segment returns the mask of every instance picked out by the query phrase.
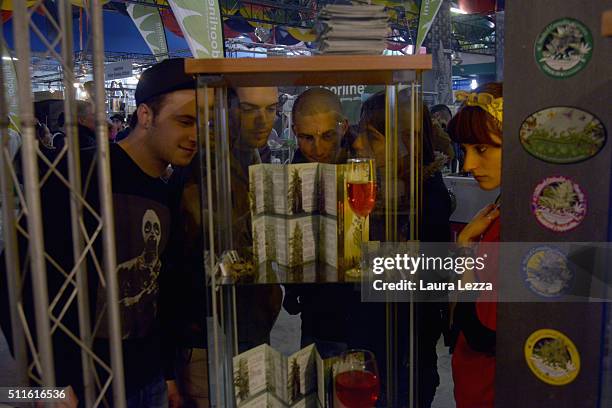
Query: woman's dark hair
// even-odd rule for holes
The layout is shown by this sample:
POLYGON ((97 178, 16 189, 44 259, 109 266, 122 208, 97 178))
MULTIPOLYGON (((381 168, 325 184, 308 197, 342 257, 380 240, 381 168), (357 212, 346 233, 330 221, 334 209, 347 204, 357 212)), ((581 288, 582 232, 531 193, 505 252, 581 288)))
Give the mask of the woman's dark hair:
MULTIPOLYGON (((492 139, 490 135, 492 133, 502 138, 502 123, 478 106, 468 106, 464 104, 447 125, 447 130, 452 140, 458 143, 471 144, 487 144, 497 146, 501 145, 492 139)), ((487 93, 491 95, 495 98, 503 97, 503 88, 502 83, 492 82, 483 85, 475 90, 476 93, 487 93)))
MULTIPOLYGON (((363 103, 361 108, 360 123, 371 126, 385 136, 385 92, 381 91, 371 96, 363 103)), ((423 164, 427 165, 435 160, 432 140, 433 125, 429 111, 423 103, 422 109, 423 111, 423 136, 422 140, 423 148, 423 164)), ((401 90, 398 96, 398 103, 400 115, 407 114, 406 109, 411 105, 411 99, 409 90, 401 90)), ((400 132, 408 129, 402 129, 400 124, 400 132)), ((400 119, 400 123, 406 123, 401 121, 400 119)))
POLYGON ((443 112, 447 113, 448 117, 451 118, 452 118, 452 113, 450 109, 447 105, 443 104, 438 104, 431 107, 430 111, 432 115, 438 112, 443 112))

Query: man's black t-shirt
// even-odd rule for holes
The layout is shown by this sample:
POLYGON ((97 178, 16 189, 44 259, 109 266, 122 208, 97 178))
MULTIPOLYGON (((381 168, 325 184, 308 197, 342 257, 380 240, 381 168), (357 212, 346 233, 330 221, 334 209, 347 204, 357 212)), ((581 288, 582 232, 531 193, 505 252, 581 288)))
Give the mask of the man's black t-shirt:
MULTIPOLYGON (((151 177, 142 171, 119 144, 111 144, 109 154, 111 170, 116 243, 118 291, 126 391, 127 396, 152 381, 162 373, 171 378, 174 347, 172 324, 175 279, 168 276, 163 255, 169 240, 171 225, 171 205, 174 193, 162 179, 151 177)), ((59 294, 66 276, 74 267, 70 211, 70 196, 66 187, 56 174, 46 179, 41 189, 45 250, 48 254, 46 266, 50 303, 56 303, 50 312, 55 316, 60 315, 75 288, 69 284, 63 295, 59 294)), ((102 235, 98 227, 98 219, 88 208, 100 213, 99 187, 95 165, 95 149, 81 151, 81 177, 87 203, 83 210, 88 236, 95 238, 94 244, 86 259, 91 323, 94 340, 93 347, 95 353, 110 367, 105 283, 101 279, 94 265, 103 265, 102 235)), ((58 386, 72 385, 82 402, 81 350, 60 326, 52 333, 56 380, 58 386)), ((62 324, 78 337, 79 329, 76 297, 62 317, 62 324)), ((33 319, 33 303, 31 297, 31 279, 28 275, 24 281, 24 305, 26 316, 33 319)), ((1 323, 9 344, 11 339, 7 309, 9 304, 2 302, 1 323)), ((19 247, 23 266, 27 248, 25 240, 21 240, 19 247)), ((61 160, 58 171, 67 179, 67 160, 61 160)), ((5 271, 1 271, 0 290, 6 294, 5 271)), ((96 363, 102 382, 109 376, 96 363)), ((42 175, 48 170, 42 162, 39 167, 42 175)), ((3 269, 5 260, 0 260, 3 269)))
MULTIPOLYGON (((119 304, 125 375, 128 394, 133 390, 145 385, 163 370, 161 346, 159 313, 160 281, 162 270, 162 256, 168 243, 171 228, 170 191, 167 184, 159 178, 154 178, 144 173, 123 149, 120 145, 110 144, 110 151, 117 262, 117 275, 119 304)), ((96 348, 103 355, 108 336, 108 325, 104 311, 106 306, 106 292, 98 279, 98 287, 95 299, 95 316, 103 318, 96 336, 96 348)), ((95 191, 91 191, 90 197, 97 196, 97 185, 95 191)))

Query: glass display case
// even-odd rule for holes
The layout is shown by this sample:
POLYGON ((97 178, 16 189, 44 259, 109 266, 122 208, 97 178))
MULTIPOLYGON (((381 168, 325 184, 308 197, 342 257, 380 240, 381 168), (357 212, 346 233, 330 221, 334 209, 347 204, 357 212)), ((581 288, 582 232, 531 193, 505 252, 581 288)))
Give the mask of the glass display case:
MULTIPOLYGON (((191 174, 198 184, 188 206, 195 212, 191 229, 206 273, 208 351, 211 406, 224 407, 247 406, 268 393, 289 407, 298 400, 306 406, 315 406, 316 389, 326 388, 325 379, 305 380, 301 357, 316 365, 300 350, 285 364, 275 351, 255 347, 267 341, 284 295, 284 307, 288 311, 309 299, 309 313, 301 312, 301 347, 316 342, 317 356, 323 359, 350 347, 374 350, 380 373, 381 400, 388 406, 399 406, 399 394, 405 395, 407 406, 417 406, 416 370, 415 305, 379 304, 361 303, 359 287, 359 244, 368 240, 391 241, 418 240, 422 197, 422 71, 431 69, 431 55, 409 56, 333 56, 256 59, 200 59, 186 61, 186 71, 197 76, 199 166, 191 174), (303 116, 304 129, 296 129, 296 117, 289 120, 298 143, 305 159, 290 165, 260 164, 244 152, 255 153, 252 144, 243 149, 248 117, 261 117, 275 108, 274 102, 261 105, 245 103, 242 89, 258 87, 328 87, 337 93, 344 85, 380 86, 381 91, 370 96, 363 106, 359 123, 349 124, 340 112, 334 111, 335 133, 325 134, 326 113, 306 105, 326 106, 326 92, 311 91, 315 98, 296 98, 292 112, 303 116), (363 158, 370 158, 369 179, 355 181, 347 163, 363 164, 363 158), (316 144, 331 138, 332 155, 308 155, 306 143, 316 144), (322 341, 320 333, 337 329, 342 324, 344 340, 330 335, 322 341), (261 385, 250 376, 248 364, 258 364, 261 385), (325 157, 326 163, 317 163, 316 157, 325 157), (259 349, 261 358, 252 357, 259 349)), ((319 394, 316 398, 320 406, 333 406, 329 396, 319 394)))

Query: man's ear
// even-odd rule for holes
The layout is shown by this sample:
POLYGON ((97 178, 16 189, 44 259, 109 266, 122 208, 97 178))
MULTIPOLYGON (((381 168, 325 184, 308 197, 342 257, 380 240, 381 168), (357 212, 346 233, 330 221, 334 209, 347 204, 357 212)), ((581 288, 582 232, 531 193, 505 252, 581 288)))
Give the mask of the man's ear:
POLYGON ((138 125, 146 129, 150 128, 152 124, 153 118, 153 113, 150 107, 143 103, 138 106, 136 113, 138 118, 138 125))
POLYGON ((349 124, 348 119, 344 118, 342 122, 342 133, 343 135, 346 134, 349 128, 349 124))

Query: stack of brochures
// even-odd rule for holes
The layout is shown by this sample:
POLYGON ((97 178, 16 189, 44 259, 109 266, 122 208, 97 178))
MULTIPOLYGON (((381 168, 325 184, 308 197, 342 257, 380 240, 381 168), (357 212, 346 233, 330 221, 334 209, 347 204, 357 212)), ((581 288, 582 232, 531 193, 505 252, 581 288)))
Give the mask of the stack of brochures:
POLYGON ((327 5, 321 11, 318 18, 317 27, 320 54, 381 54, 386 47, 385 39, 388 34, 388 15, 383 5, 356 4, 350 5, 327 5))

